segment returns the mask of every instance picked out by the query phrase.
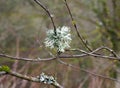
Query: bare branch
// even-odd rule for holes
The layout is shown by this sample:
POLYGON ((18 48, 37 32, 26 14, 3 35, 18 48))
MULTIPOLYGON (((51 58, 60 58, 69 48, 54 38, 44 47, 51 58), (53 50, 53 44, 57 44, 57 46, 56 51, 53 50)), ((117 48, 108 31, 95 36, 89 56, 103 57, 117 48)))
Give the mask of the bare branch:
POLYGON ((99 58, 112 60, 116 60, 120 61, 120 57, 111 49, 107 47, 101 46, 103 47, 100 47, 96 49, 91 52, 89 52, 79 49, 75 49, 65 50, 68 51, 78 51, 84 54, 70 55, 64 55, 54 56, 50 58, 46 58, 40 59, 42 58, 33 59, 20 57, 16 57, 4 54, 0 54, 0 57, 11 58, 9 59, 17 60, 28 61, 35 62, 48 61, 55 60, 57 57, 67 59, 73 58, 77 58, 89 56, 95 57, 99 58), (108 56, 100 54, 95 54, 99 51, 102 50, 105 49, 114 55, 112 56, 108 56))
MULTIPOLYGON (((112 60, 118 60, 119 62, 120 58, 112 49, 111 49, 107 47, 101 46, 103 47, 100 47, 96 49, 91 52, 89 52, 79 49, 70 49, 70 51, 78 51, 83 53, 84 54, 76 55, 68 55, 60 56, 61 59, 62 57, 65 58, 77 58, 81 57, 90 56, 96 57, 109 59, 112 60), (99 54, 95 54, 99 51, 104 49, 108 51, 112 54, 114 55, 112 56, 108 56, 99 54)), ((69 51, 68 49, 67 51, 69 51)))
MULTIPOLYGON (((41 83, 42 81, 41 82, 40 77, 33 77, 25 75, 23 75, 13 71, 8 71, 10 72, 5 73, 7 72, 3 72, 5 76, 5 74, 6 74, 17 77, 18 78, 19 78, 30 81, 35 82, 41 83)), ((63 88, 56 80, 51 83, 49 84, 55 86, 55 88, 63 88)), ((47 83, 42 82, 45 84, 47 83)), ((0 71, 0 73, 1 73, 1 72, 0 71)))
POLYGON ((0 76, 5 75, 7 73, 3 71, 1 73, 0 71, 0 76))
POLYGON ((48 61, 56 59, 54 58, 56 57, 51 58, 41 59, 42 58, 33 59, 20 57, 16 57, 4 54, 0 54, 0 57, 10 58, 11 59, 16 60, 29 61, 35 62, 48 61))
POLYGON ((72 21, 72 23, 76 30, 77 34, 79 38, 82 42, 85 47, 90 51, 92 51, 92 50, 86 43, 82 37, 79 32, 75 21, 72 14, 67 2, 67 0, 64 0, 67 8, 72 21))
POLYGON ((120 81, 119 81, 116 79, 109 77, 98 74, 85 69, 81 68, 78 67, 71 64, 69 64, 59 59, 58 58, 58 62, 60 62, 60 63, 65 65, 68 66, 72 67, 73 68, 78 69, 89 74, 91 74, 91 75, 100 77, 106 79, 118 82, 120 83, 120 81))
POLYGON ((56 36, 57 35, 56 31, 56 27, 54 22, 53 17, 49 10, 38 0, 34 0, 38 5, 44 9, 50 18, 54 28, 54 32, 56 36))
POLYGON ((120 57, 118 58, 110 56, 99 55, 97 54, 93 54, 85 52, 83 52, 87 54, 80 54, 76 55, 78 54, 74 55, 60 55, 59 58, 69 59, 73 59, 83 57, 90 56, 103 59, 116 60, 120 61, 120 57))

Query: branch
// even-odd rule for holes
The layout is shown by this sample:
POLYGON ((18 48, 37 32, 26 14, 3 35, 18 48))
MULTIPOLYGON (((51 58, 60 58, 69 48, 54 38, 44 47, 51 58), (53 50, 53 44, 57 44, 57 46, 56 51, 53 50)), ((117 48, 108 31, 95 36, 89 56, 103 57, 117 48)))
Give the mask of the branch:
POLYGON ((69 66, 73 68, 78 69, 89 74, 100 77, 106 79, 118 82, 120 83, 120 81, 114 78, 109 77, 98 74, 95 73, 85 69, 81 68, 78 67, 71 64, 69 64, 59 59, 57 59, 59 63, 60 62, 62 64, 67 65, 65 66, 69 66))
POLYGON ((56 27, 54 22, 53 17, 49 10, 38 0, 34 0, 38 5, 44 9, 50 18, 54 28, 54 32, 56 36, 57 35, 56 31, 56 27))
POLYGON ((8 66, 0 66, 0 73, 2 73, 2 75, 6 75, 4 74, 8 75, 6 74, 17 77, 18 78, 19 78, 30 81, 35 82, 41 83, 42 81, 42 83, 52 85, 56 88, 63 88, 52 76, 48 76, 43 73, 39 75, 41 76, 34 77, 20 74, 11 70, 10 69, 8 66))
POLYGON ((0 72, 0 76, 8 74, 6 72, 2 71, 0 72))
POLYGON ((70 55, 61 55, 54 57, 56 56, 50 57, 52 58, 40 59, 42 58, 33 59, 20 57, 16 57, 4 54, 0 54, 0 57, 11 58, 9 59, 18 60, 26 61, 37 62, 48 61, 55 60, 58 56, 60 58, 69 59, 74 58, 72 59, 77 58, 90 56, 100 58, 112 60, 116 60, 120 61, 120 57, 111 49, 107 47, 101 46, 103 47, 100 47, 96 49, 91 52, 89 52, 82 50, 78 49, 74 49, 66 50, 67 51, 78 51, 83 53, 84 54, 70 55), (102 50, 105 49, 111 53, 112 54, 114 55, 112 56, 108 56, 100 54, 95 54, 99 51, 102 50))
POLYGON ((79 38, 82 42, 85 47, 90 51, 92 52, 92 50, 86 43, 83 39, 79 32, 75 21, 72 14, 67 2, 67 0, 64 0, 67 8, 72 21, 72 23, 74 27, 76 30, 77 34, 79 38))
POLYGON ((51 58, 41 59, 42 58, 33 59, 20 57, 16 57, 4 54, 0 54, 0 57, 10 58, 11 59, 16 60, 29 61, 35 62, 48 61, 56 59, 54 58, 56 57, 51 58))
POLYGON ((82 57, 91 56, 93 57, 107 59, 112 60, 116 60, 120 61, 120 57, 118 58, 110 56, 103 56, 101 55, 88 53, 84 52, 85 53, 87 54, 83 54, 73 55, 60 55, 59 58, 69 59, 73 59, 82 57))
POLYGON ((66 58, 77 58, 81 57, 90 56, 96 57, 109 59, 112 60, 116 60, 120 61, 120 57, 111 49, 107 47, 101 46, 103 47, 100 47, 96 49, 91 52, 87 52, 83 50, 79 49, 71 49, 66 51, 78 51, 83 53, 84 54, 76 55, 68 55, 60 56, 61 59, 61 57, 66 58), (102 50, 104 50, 104 49, 108 51, 112 54, 114 55, 112 56, 107 56, 99 54, 95 54, 99 51, 102 50))

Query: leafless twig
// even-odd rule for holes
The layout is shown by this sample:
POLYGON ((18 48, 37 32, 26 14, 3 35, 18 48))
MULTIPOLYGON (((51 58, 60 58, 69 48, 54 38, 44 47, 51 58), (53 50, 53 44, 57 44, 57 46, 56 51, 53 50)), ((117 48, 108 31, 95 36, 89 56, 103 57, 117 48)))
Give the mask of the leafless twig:
POLYGON ((5 75, 7 73, 3 71, 1 73, 0 71, 0 76, 5 75))
POLYGON ((72 14, 67 2, 67 0, 64 0, 67 8, 72 21, 72 23, 76 30, 78 36, 82 42, 85 47, 90 51, 92 51, 92 49, 90 49, 90 48, 83 39, 79 32, 75 21, 72 14))
POLYGON ((29 61, 35 62, 48 61, 56 59, 54 58, 56 57, 44 59, 39 58, 35 59, 26 58, 20 57, 16 57, 4 54, 0 54, 0 57, 10 58, 11 59, 16 60, 29 61))
MULTIPOLYGON (((8 73, 4 72, 2 73, 6 74, 17 77, 18 78, 19 78, 30 81, 35 82, 36 82, 40 83, 41 81, 39 77, 33 77, 25 75, 23 75, 13 71, 11 71, 7 72, 8 73)), ((59 83, 55 81, 56 82, 54 82, 50 84, 56 87, 54 88, 63 88, 59 83)), ((43 81, 43 83, 44 83, 44 82, 43 81)))
POLYGON ((109 77, 98 74, 85 69, 81 68, 78 67, 71 64, 69 64, 59 59, 58 58, 58 62, 60 62, 60 63, 65 65, 68 66, 72 67, 73 68, 78 69, 89 74, 100 77, 106 79, 118 82, 120 83, 120 81, 119 81, 116 79, 109 77))
POLYGON ((53 17, 49 10, 38 0, 34 0, 36 3, 44 9, 50 18, 54 28, 54 32, 56 36, 57 35, 56 31, 56 27, 54 22, 53 17))
MULTIPOLYGON (((82 52, 82 54, 72 55, 59 55, 59 58, 69 59, 72 58, 77 58, 89 56, 100 58, 112 60, 116 60, 120 61, 120 57, 111 49, 107 47, 100 47, 96 49, 91 52, 89 52, 79 49, 71 49, 69 50, 82 52), (106 49, 107 50, 113 54, 113 56, 108 56, 99 54, 95 54, 99 51, 103 49, 106 49)), ((57 57, 54 56, 54 57, 44 59, 43 57, 43 59, 39 58, 35 59, 27 58, 20 57, 16 57, 4 54, 0 54, 0 57, 3 57, 12 59, 16 60, 29 61, 35 62, 48 61, 55 60, 57 57)), ((68 49, 67 51, 69 51, 68 49)))

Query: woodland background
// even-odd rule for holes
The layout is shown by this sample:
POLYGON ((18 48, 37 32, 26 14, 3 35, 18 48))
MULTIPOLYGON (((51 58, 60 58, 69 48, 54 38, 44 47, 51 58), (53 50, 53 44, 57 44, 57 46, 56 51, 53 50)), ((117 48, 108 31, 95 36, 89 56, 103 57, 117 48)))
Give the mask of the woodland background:
MULTIPOLYGON (((46 31, 53 28, 52 24, 49 18, 46 14, 44 10, 37 5, 33 0, 0 0, 0 53, 4 53, 10 55, 18 57, 39 58, 37 57, 43 58, 50 57, 49 53, 51 52, 54 54, 56 53, 54 52, 44 46, 44 40, 46 36, 46 31)), ((74 65, 80 67, 80 69, 76 69, 69 66, 65 66, 65 65, 60 63, 55 60, 43 62, 35 62, 11 60, 7 58, 0 57, 0 65, 7 65, 15 71, 20 73, 32 76, 36 76, 43 72, 50 75, 54 76, 60 84, 67 88, 120 88, 120 82, 118 82, 102 77, 95 76, 80 70, 82 68, 101 75, 120 80, 120 62, 115 60, 110 60, 102 58, 90 57, 86 57, 70 59, 62 59, 66 62, 74 65)), ((67 0, 69 6, 74 18, 80 33, 88 45, 93 49, 95 49, 102 46, 106 46, 112 49, 119 55, 120 53, 120 0, 67 0)), ((40 0, 50 11, 53 15, 55 24, 57 27, 62 26, 69 26, 72 34, 72 39, 71 48, 77 48, 82 49, 87 51, 87 50, 79 39, 72 24, 69 14, 65 5, 64 0, 40 0)), ((4 75, 6 76, 0 76, 0 88, 54 88, 53 86, 31 82, 14 77, 4 75)), ((108 54, 107 51, 102 51, 101 54, 108 54)), ((79 54, 79 52, 74 52, 74 54, 79 54)))

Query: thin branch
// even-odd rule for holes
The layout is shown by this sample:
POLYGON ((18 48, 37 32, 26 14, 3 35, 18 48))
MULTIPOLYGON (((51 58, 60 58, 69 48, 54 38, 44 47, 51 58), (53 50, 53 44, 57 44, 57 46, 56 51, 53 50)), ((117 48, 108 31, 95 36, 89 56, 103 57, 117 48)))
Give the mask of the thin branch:
MULTIPOLYGON (((34 82, 38 82, 38 83, 42 82, 40 79, 40 77, 33 77, 25 75, 23 75, 13 71, 9 71, 9 72, 6 73, 5 71, 5 73, 9 75, 14 76, 18 78, 19 78, 30 81, 34 82)), ((54 86, 56 88, 63 88, 59 83, 55 81, 56 82, 50 83, 50 84, 54 86)), ((44 81, 43 83, 45 84, 44 81)))
MULTIPOLYGON (((103 47, 100 47, 96 49, 91 52, 87 52, 83 50, 79 49, 70 49, 70 51, 78 51, 83 53, 84 54, 76 55, 72 55, 60 56, 61 59, 61 57, 66 58, 76 58, 81 57, 90 56, 102 58, 106 58, 114 60, 120 60, 120 57, 111 49, 107 47, 101 46, 103 47), (108 51, 112 54, 114 55, 112 56, 107 56, 99 54, 95 54, 99 51, 104 49, 108 51)), ((68 49, 67 51, 69 51, 68 49)))
POLYGON ((90 51, 92 52, 92 50, 86 43, 83 39, 79 32, 75 21, 72 14, 67 2, 67 0, 64 0, 67 8, 72 21, 72 23, 74 27, 76 30, 77 34, 79 38, 82 42, 85 47, 90 51))
POLYGON ((104 56, 101 55, 88 53, 84 52, 86 54, 80 54, 76 55, 78 54, 74 55, 60 55, 59 58, 69 59, 73 59, 83 57, 90 56, 98 58, 107 59, 112 60, 116 60, 120 61, 120 57, 116 58, 117 57, 107 56, 102 55, 104 56))
POLYGON ((1 73, 0 71, 0 76, 8 74, 6 72, 2 71, 1 73))
MULTIPOLYGON (((83 51, 85 50, 76 49, 72 49, 70 50, 82 52, 84 54, 72 55, 59 55, 58 57, 61 58, 68 59, 73 58, 77 58, 89 56, 100 58, 112 60, 116 60, 120 61, 120 57, 111 49, 107 47, 103 47, 103 46, 96 49, 91 52, 83 51), (95 54, 99 51, 102 50, 105 49, 109 51, 109 52, 113 54, 113 56, 108 56, 99 54, 95 54)), ((0 54, 0 57, 11 58, 9 59, 17 60, 28 61, 35 62, 48 61, 55 60, 57 57, 58 56, 54 56, 50 58, 42 59, 41 58, 33 59, 20 57, 16 57, 4 54, 0 54)))
POLYGON ((26 75, 23 75, 13 71, 9 71, 11 72, 8 72, 8 74, 22 79, 34 82, 40 82, 40 80, 39 79, 35 77, 31 77, 26 75))
POLYGON ((42 58, 33 59, 29 58, 17 57, 12 56, 4 54, 0 54, 0 57, 11 58, 9 59, 17 60, 28 61, 35 62, 48 61, 56 59, 55 57, 51 58, 41 59, 42 58))
POLYGON ((83 86, 86 82, 88 79, 90 75, 89 75, 85 77, 84 80, 81 81, 78 88, 83 88, 83 86))
POLYGON ((54 22, 53 17, 49 10, 38 0, 34 0, 38 5, 44 9, 50 18, 54 28, 54 32, 56 36, 57 35, 56 31, 56 27, 54 22))
POLYGON ((98 74, 85 69, 81 68, 78 67, 71 64, 69 64, 59 59, 58 58, 58 62, 60 62, 60 63, 65 65, 68 66, 72 67, 73 68, 78 69, 89 74, 100 77, 106 79, 118 82, 120 83, 120 81, 119 81, 116 79, 109 77, 98 74))
POLYGON ((110 53, 114 55, 114 57, 118 57, 119 59, 119 57, 114 50, 111 49, 107 47, 103 47, 103 49, 105 49, 109 51, 110 52, 112 52, 110 53))

